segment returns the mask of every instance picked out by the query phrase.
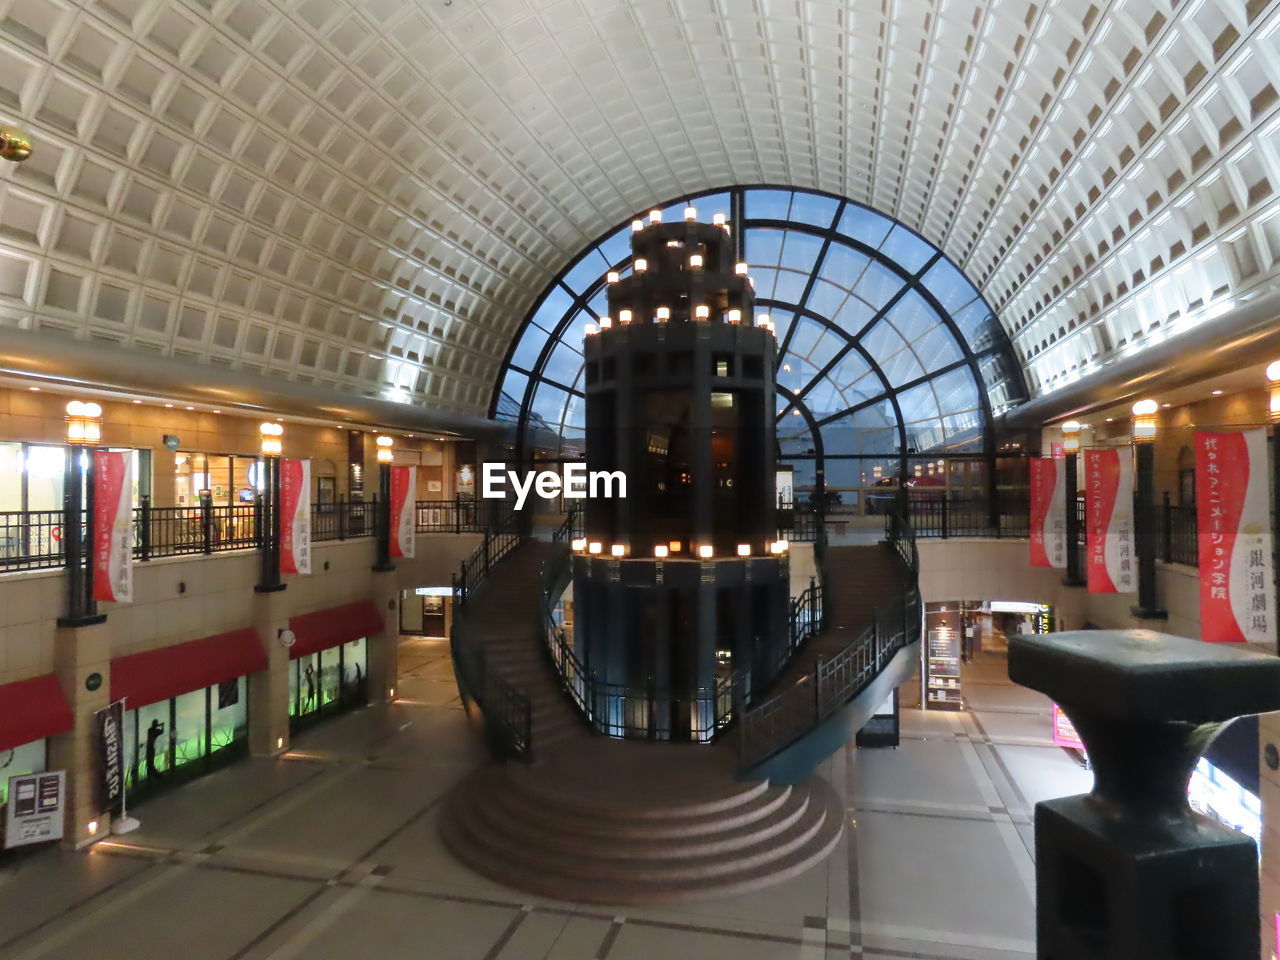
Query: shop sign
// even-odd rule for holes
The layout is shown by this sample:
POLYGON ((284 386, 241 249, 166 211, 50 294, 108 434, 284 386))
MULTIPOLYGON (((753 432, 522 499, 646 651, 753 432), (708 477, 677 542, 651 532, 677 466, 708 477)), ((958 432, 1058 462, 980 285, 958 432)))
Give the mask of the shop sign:
POLYGON ((96 805, 100 811, 116 812, 121 808, 124 788, 123 739, 123 701, 116 701, 95 714, 97 768, 96 805))
POLYGON ((1264 429, 1235 433, 1196 433, 1196 479, 1202 640, 1214 642, 1274 642, 1275 608, 1268 486, 1267 438, 1264 429))
POLYGON ((64 836, 65 770, 10 777, 5 830, 5 847, 10 848, 60 839, 64 836))
POLYGON ((1053 743, 1058 746, 1084 751, 1084 744, 1067 714, 1055 703, 1052 705, 1053 727, 1053 743))
POLYGON ((1053 459, 1041 457, 1030 459, 1030 562, 1032 567, 1066 568, 1066 523, 1064 487, 1065 479, 1064 463, 1053 459))

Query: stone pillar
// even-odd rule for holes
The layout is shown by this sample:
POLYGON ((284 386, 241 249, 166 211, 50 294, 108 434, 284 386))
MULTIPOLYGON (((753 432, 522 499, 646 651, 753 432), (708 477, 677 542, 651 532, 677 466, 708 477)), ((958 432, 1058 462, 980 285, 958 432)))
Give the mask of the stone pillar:
POLYGON ((65 821, 64 846, 75 850, 110 835, 110 815, 97 808, 95 800, 97 772, 95 714, 110 703, 110 624, 105 622, 89 626, 57 628, 54 639, 54 671, 73 715, 73 728, 66 733, 49 738, 49 770, 65 769, 68 795, 65 821), (101 676, 101 684, 93 692, 87 689, 85 680, 95 673, 101 676), (88 825, 96 820, 98 828, 91 832, 88 825))
POLYGON ((279 639, 281 632, 288 628, 288 592, 254 593, 254 625, 266 649, 268 662, 267 669, 251 675, 248 679, 249 750, 253 756, 275 756, 288 749, 290 740, 288 705, 290 660, 289 650, 279 639))
POLYGON ((394 697, 393 691, 398 687, 398 661, 400 589, 396 572, 391 571, 373 573, 371 577, 371 600, 384 619, 384 631, 366 638, 368 661, 368 698, 370 703, 384 702, 394 697))
POLYGON ((445 597, 442 605, 443 611, 443 635, 451 638, 453 621, 453 597, 445 597))

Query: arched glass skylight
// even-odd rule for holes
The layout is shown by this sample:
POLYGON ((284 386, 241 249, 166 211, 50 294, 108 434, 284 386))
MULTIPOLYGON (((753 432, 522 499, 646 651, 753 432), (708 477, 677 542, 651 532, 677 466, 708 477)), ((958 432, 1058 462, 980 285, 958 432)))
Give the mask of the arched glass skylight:
MULTIPOLYGON (((901 224, 853 201, 811 191, 749 187, 679 199, 664 210, 664 219, 678 219, 687 201, 698 207, 701 219, 732 211, 755 285, 757 312, 771 313, 778 338, 777 401, 779 454, 797 468, 797 485, 803 490, 825 466, 827 487, 865 487, 868 477, 911 476, 914 457, 991 456, 991 418, 1026 395, 1022 377, 1002 328, 975 287, 939 250, 901 224)), ((581 348, 584 326, 605 312, 607 271, 628 272, 630 228, 625 222, 576 258, 546 290, 523 325, 509 353, 490 412, 515 424, 520 457, 541 460, 577 459, 583 455, 585 405, 581 348)))

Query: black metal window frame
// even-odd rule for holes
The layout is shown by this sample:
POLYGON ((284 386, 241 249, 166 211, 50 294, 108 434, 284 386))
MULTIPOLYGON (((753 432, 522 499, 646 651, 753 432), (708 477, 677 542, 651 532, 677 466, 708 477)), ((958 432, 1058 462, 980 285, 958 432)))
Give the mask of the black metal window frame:
MULTIPOLYGON (((757 299, 757 308, 791 313, 794 318, 780 340, 778 354, 780 367, 790 355, 792 340, 803 319, 813 321, 838 338, 839 348, 798 391, 779 384, 778 421, 798 409, 813 440, 813 453, 781 455, 780 460, 816 459, 818 476, 823 476, 825 456, 860 456, 899 461, 899 479, 906 481, 910 457, 925 455, 995 458, 994 412, 981 364, 989 359, 1001 360, 1010 401, 1027 397, 1025 380, 1005 330, 975 284, 976 298, 965 303, 966 310, 980 303, 987 317, 986 342, 975 346, 923 279, 938 262, 946 262, 964 278, 964 272, 926 239, 888 215, 836 194, 772 184, 756 184, 714 189, 653 205, 662 209, 727 194, 735 236, 744 244, 749 230, 778 230, 809 235, 821 244, 797 302, 765 297, 757 299), (907 392, 962 368, 970 373, 978 402, 980 444, 962 452, 948 451, 945 444, 915 451, 911 445, 900 399, 907 392), (897 304, 914 291, 924 302, 957 345, 960 357, 930 369, 916 356, 923 374, 896 386, 861 340, 887 318, 897 304), (854 331, 810 308, 808 301, 822 273, 829 250, 837 243, 890 271, 901 286, 854 331), (821 426, 888 401, 896 418, 897 450, 878 454, 825 450, 821 426), (878 381, 882 392, 836 411, 815 413, 804 400, 850 353, 858 355, 878 381), (882 244, 900 227, 931 251, 913 271, 880 249, 838 229, 850 208, 861 208, 886 222, 882 244), (824 226, 796 219, 744 218, 749 192, 780 191, 834 201, 830 221, 824 226)), ((560 442, 554 459, 575 459, 564 447, 564 421, 554 425, 542 420, 534 410, 536 392, 544 383, 582 401, 583 391, 547 373, 548 363, 574 323, 599 317, 590 305, 603 291, 608 270, 626 269, 629 256, 610 263, 601 250, 627 228, 630 218, 597 237, 546 286, 510 342, 490 401, 490 417, 515 421, 514 449, 518 460, 533 459, 532 431, 546 431, 560 442), (515 355, 546 302, 554 295, 569 303, 543 341, 535 362, 526 367, 514 362, 515 355), (576 291, 565 281, 593 256, 600 265, 599 275, 576 291), (509 372, 526 378, 519 398, 505 391, 509 372)), ((953 412, 938 407, 940 421, 953 412)), ((775 267, 786 270, 785 261, 775 267)))

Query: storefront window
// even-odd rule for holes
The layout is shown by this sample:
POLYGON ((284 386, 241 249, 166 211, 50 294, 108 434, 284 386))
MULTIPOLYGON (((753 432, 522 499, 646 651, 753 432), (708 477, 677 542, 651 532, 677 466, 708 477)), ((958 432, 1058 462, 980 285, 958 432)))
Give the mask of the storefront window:
POLYGON ((6 750, 0 750, 0 806, 7 802, 9 778, 47 770, 47 740, 41 739, 6 750))
POLYGON ((208 491, 214 505, 233 505, 237 503, 251 503, 253 499, 256 457, 252 455, 232 454, 210 454, 199 452, 179 451, 175 456, 175 504, 179 506, 195 506, 199 504, 201 492, 208 491))
POLYGON ((347 709, 364 704, 367 699, 367 650, 365 637, 292 660, 290 672, 290 717, 296 719, 347 709))
POLYGON ((247 740, 247 682, 244 676, 211 687, 199 689, 125 713, 125 777, 129 787, 141 786, 170 774, 202 772, 215 755, 247 740))
MULTIPOLYGON (((2 442, 0 446, 0 511, 59 511, 63 509, 63 481, 65 470, 66 447, 61 445, 2 442)), ((150 466, 150 451, 133 450, 134 483, 132 493, 134 506, 139 503, 139 494, 149 492, 150 466)), ((108 448, 114 452, 119 452, 126 448, 108 448)))
POLYGON ((237 741, 247 737, 247 678, 242 677, 220 684, 212 689, 211 700, 210 753, 215 752, 237 741))
POLYGON ((208 729, 208 697, 205 688, 180 695, 174 699, 173 722, 173 737, 174 767, 181 766, 205 755, 208 729))

